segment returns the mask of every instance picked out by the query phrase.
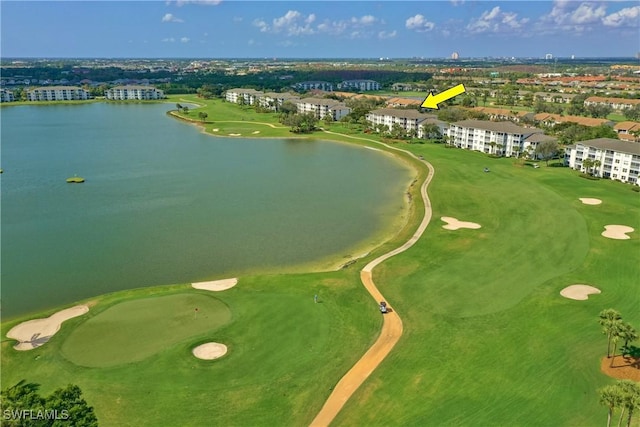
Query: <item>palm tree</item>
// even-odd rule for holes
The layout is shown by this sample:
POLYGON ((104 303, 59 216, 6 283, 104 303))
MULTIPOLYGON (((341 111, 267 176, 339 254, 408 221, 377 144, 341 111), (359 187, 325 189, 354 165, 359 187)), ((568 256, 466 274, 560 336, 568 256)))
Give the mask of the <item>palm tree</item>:
POLYGON ((520 147, 518 146, 514 146, 512 150, 516 155, 517 160, 519 157, 520 151, 520 147))
POLYGON ((589 158, 587 158, 583 160, 582 165, 585 170, 585 172, 589 173, 590 170, 593 165, 593 160, 589 158))
POLYGON ((606 309, 601 311, 599 315, 599 322, 602 327, 603 325, 603 333, 607 335, 608 341, 607 357, 611 357, 610 351, 611 347, 611 342, 613 337, 618 335, 620 329, 621 323, 621 316, 619 312, 613 309, 606 309))
POLYGON ((639 338, 638 334, 631 324, 623 322, 620 327, 618 333, 620 337, 624 342, 623 348, 623 356, 628 349, 629 342, 633 342, 639 338))
POLYGON ((626 426, 630 427, 633 414, 635 409, 640 409, 640 384, 637 383, 631 380, 622 380, 618 381, 617 385, 621 391, 622 403, 623 412, 622 412, 620 420, 618 424, 619 425, 622 418, 622 414, 624 413, 624 409, 627 409, 627 422, 626 426))
POLYGON ((495 141, 491 141, 489 144, 491 147, 491 154, 494 154, 495 152, 495 148, 497 144, 495 141))
MULTIPOLYGON (((592 168, 596 169, 601 165, 601 161, 599 160, 594 160, 593 163, 592 168)), ((592 170, 592 175, 594 175, 595 171, 592 170)))
POLYGON ((505 145, 503 144, 498 143, 497 146, 497 147, 500 152, 501 157, 503 154, 503 149, 505 145))
POLYGON ((608 409, 607 427, 610 427, 611 419, 616 408, 622 404, 622 394, 619 387, 616 385, 609 385, 604 387, 599 390, 600 396, 599 400, 600 404, 606 406, 608 409))

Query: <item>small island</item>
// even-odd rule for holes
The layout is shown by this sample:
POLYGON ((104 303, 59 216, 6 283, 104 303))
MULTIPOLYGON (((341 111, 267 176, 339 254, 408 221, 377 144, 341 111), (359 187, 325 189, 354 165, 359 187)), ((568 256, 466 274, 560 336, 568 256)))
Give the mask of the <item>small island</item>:
POLYGON ((68 178, 67 178, 66 182, 69 183, 82 183, 86 180, 84 178, 76 176, 68 178))

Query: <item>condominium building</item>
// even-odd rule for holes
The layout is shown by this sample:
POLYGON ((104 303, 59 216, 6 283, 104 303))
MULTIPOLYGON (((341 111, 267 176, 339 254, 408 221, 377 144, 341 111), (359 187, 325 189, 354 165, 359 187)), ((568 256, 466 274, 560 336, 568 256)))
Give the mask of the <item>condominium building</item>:
POLYGON ((11 102, 15 101, 15 97, 13 92, 4 88, 0 90, 0 102, 11 102))
POLYGON ((327 91, 333 91, 334 87, 333 84, 325 81, 306 81, 297 83, 292 86, 295 90, 300 91, 318 90, 327 91))
POLYGON ((257 103, 262 107, 274 111, 279 111, 283 103, 288 101, 294 104, 300 100, 298 96, 288 93, 282 93, 268 92, 257 96, 257 103))
POLYGON ((435 116, 421 113, 416 110, 404 109, 396 109, 384 108, 373 110, 365 116, 366 120, 374 127, 384 126, 390 130, 393 128, 394 124, 398 125, 407 132, 415 131, 418 132, 418 125, 427 118, 435 118, 435 116))
POLYGON ((574 169, 586 172, 591 172, 595 175, 600 177, 618 180, 639 185, 638 179, 640 172, 640 145, 636 142, 625 141, 609 138, 597 138, 576 143, 570 150, 569 161, 569 166, 574 169), (589 158, 594 163, 586 169, 584 161, 589 158))
POLYGON ((351 109, 342 103, 338 101, 330 99, 310 98, 305 98, 297 101, 296 104, 298 112, 302 114, 307 113, 313 113, 317 118, 322 119, 329 115, 335 120, 339 120, 351 112, 351 109))
POLYGON ((155 100, 164 98, 164 93, 162 91, 150 86, 132 85, 128 86, 117 86, 105 91, 105 97, 110 100, 155 100))
POLYGON ((491 154, 496 154, 508 156, 517 156, 529 149, 529 145, 533 149, 541 142, 550 137, 544 136, 542 130, 534 128, 527 128, 516 125, 510 122, 497 122, 478 120, 464 120, 450 124, 448 131, 448 136, 452 144, 460 148, 483 152, 491 154))
POLYGON ((380 90, 381 86, 378 82, 371 80, 346 80, 339 84, 338 83, 338 88, 344 90, 370 91, 380 90))
POLYGON ((618 135, 619 139, 627 141, 640 142, 640 123, 631 121, 623 121, 615 124, 613 128, 618 135))
POLYGON ((253 89, 245 89, 238 88, 234 89, 226 90, 225 98, 228 102, 237 103, 243 102, 248 105, 253 105, 260 96, 264 95, 264 93, 253 89))
POLYGON ((52 86, 48 87, 40 87, 31 89, 27 91, 27 99, 30 101, 57 101, 80 100, 85 100, 90 98, 90 97, 87 91, 79 87, 71 86, 52 86))

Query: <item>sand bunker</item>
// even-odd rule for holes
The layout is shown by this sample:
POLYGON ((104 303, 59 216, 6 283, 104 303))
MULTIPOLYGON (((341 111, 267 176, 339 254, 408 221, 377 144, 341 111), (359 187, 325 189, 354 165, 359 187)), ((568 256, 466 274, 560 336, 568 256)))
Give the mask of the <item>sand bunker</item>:
POLYGON ((227 135, 231 136, 241 136, 241 134, 237 133, 231 133, 227 135))
POLYGON ((217 132, 220 130, 217 128, 212 129, 213 132, 217 132))
POLYGON ((14 349, 23 351, 33 349, 43 345, 59 330, 63 322, 72 318, 79 316, 88 312, 90 308, 86 305, 80 305, 60 311, 44 319, 36 319, 24 322, 14 327, 7 333, 7 337, 18 340, 18 344, 14 346, 14 349))
POLYGON ((613 239, 624 240, 630 239, 630 236, 626 235, 626 233, 634 232, 634 228, 628 226, 620 225, 605 225, 605 231, 601 233, 602 236, 613 239))
POLYGON ((227 353, 227 349, 226 345, 214 342, 210 342, 198 346, 193 349, 192 352, 194 356, 200 359, 209 360, 213 360, 221 357, 227 353))
POLYGON ((213 291, 221 291, 229 289, 235 286, 238 282, 238 278, 231 278, 227 279, 212 281, 192 283, 192 287, 196 289, 206 290, 213 291))
POLYGON ((253 131, 252 134, 258 134, 261 132, 259 131, 253 131))
POLYGON ((590 205, 598 205, 602 203, 602 200, 594 198, 579 198, 579 199, 583 204, 590 205))
POLYGON ((600 294, 601 292, 599 289, 592 286, 581 284, 575 284, 567 287, 561 290, 560 293, 563 297, 570 299, 577 300, 587 300, 589 294, 600 294))
POLYGON ((449 230, 457 230, 461 228, 478 229, 482 227, 478 223, 459 221, 458 219, 451 217, 441 217, 441 220, 447 223, 447 225, 444 225, 443 228, 449 230))

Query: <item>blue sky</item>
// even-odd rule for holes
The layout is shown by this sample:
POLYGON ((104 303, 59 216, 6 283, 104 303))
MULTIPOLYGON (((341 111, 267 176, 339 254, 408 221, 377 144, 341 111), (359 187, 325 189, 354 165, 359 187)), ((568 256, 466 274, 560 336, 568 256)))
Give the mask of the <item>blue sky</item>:
POLYGON ((640 3, 636 1, 517 1, 499 2, 466 0, 434 1, 256 1, 226 0, 114 1, 2 1, 0 5, 1 21, 0 56, 5 57, 188 57, 215 58, 238 57, 266 58, 431 57, 449 57, 454 50, 463 57, 541 57, 548 53, 561 57, 635 56, 640 50, 640 3))

